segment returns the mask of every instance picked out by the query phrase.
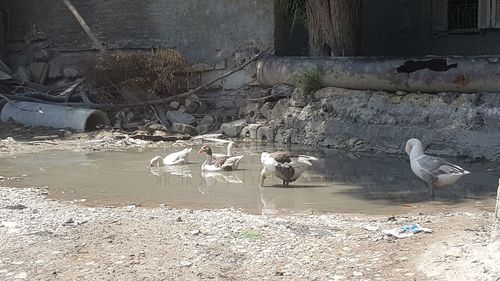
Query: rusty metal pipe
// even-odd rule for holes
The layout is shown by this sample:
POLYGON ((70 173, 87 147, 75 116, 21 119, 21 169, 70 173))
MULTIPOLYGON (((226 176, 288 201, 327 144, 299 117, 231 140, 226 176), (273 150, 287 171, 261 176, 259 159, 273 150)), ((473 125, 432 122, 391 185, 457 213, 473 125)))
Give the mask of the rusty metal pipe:
POLYGON ((295 85, 294 77, 305 70, 316 68, 321 71, 322 86, 326 87, 330 86, 350 89, 365 90, 372 90, 417 92, 418 91, 430 93, 443 92, 500 92, 500 56, 462 57, 431 57, 409 58, 363 57, 281 57, 269 55, 260 59, 257 64, 257 81, 264 86, 272 86, 282 84, 295 85))

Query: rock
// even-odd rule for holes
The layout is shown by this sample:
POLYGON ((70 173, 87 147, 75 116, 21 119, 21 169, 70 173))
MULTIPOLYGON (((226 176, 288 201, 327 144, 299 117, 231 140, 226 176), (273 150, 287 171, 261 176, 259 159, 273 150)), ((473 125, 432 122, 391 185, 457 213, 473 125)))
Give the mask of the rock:
POLYGON ((195 129, 196 130, 198 134, 205 134, 209 132, 211 130, 212 126, 211 124, 201 125, 202 124, 198 125, 195 129))
POLYGON ((289 99, 282 99, 277 102, 272 111, 271 118, 272 120, 276 120, 285 117, 286 112, 288 107, 289 101, 289 99))
POLYGON ((43 49, 35 52, 33 56, 35 60, 35 61, 40 62, 48 62, 50 59, 50 54, 48 50, 44 49, 43 49))
POLYGON ((80 73, 76 68, 72 67, 65 67, 63 70, 63 76, 66 78, 71 79, 78 78, 80 75, 80 73))
POLYGON ((167 113, 167 117, 170 122, 175 123, 184 124, 195 125, 198 123, 197 122, 196 118, 192 115, 187 113, 185 113, 178 111, 168 111, 167 113))
POLYGON ((17 279, 26 279, 27 277, 27 273, 25 272, 21 272, 17 274, 12 278, 17 279))
POLYGON ((220 130, 224 133, 229 137, 237 137, 239 136, 241 131, 247 124, 247 120, 245 119, 240 119, 230 122, 221 124, 220 130))
POLYGON ((29 72, 27 68, 23 66, 19 66, 18 68, 17 75, 13 75, 19 80, 24 83, 30 81, 29 72))
POLYGON ((203 114, 207 112, 207 106, 205 102, 199 101, 198 102, 199 105, 196 111, 197 114, 203 114))
POLYGON ((204 116, 199 122, 199 125, 211 125, 215 122, 215 118, 213 116, 209 116, 208 115, 204 116))
POLYGON ((48 64, 45 62, 36 62, 28 65, 28 69, 31 75, 31 81, 35 82, 39 84, 44 84, 47 77, 48 71, 48 64))
POLYGON ((273 128, 272 128, 268 126, 262 126, 258 128, 257 133, 257 140, 262 141, 274 141, 274 137, 273 128))
POLYGON ((241 138, 248 138, 254 140, 258 139, 257 138, 257 133, 258 129, 263 125, 260 124, 250 124, 246 126, 241 130, 240 135, 241 138))
POLYGON ((177 109, 176 110, 179 108, 180 104, 180 103, 176 101, 172 101, 171 103, 170 101, 169 107, 173 109, 177 109))
POLYGON ((248 122, 254 122, 259 118, 261 114, 260 111, 260 107, 261 107, 259 103, 248 103, 246 104, 240 108, 239 114, 242 115, 244 115, 248 122))
POLYGON ((299 88, 295 88, 291 98, 290 97, 289 105, 295 107, 303 107, 307 105, 308 101, 308 96, 303 90, 299 88))
POLYGON ((198 134, 195 128, 195 127, 192 126, 188 124, 174 123, 172 125, 172 130, 185 134, 187 134, 191 136, 195 136, 198 134))
POLYGON ((61 66, 57 63, 52 60, 52 61, 49 62, 49 70, 47 78, 51 79, 55 79, 61 77, 62 75, 61 70, 61 66))
POLYGON ((260 108, 260 112, 264 117, 264 118, 268 120, 268 121, 271 120, 272 116, 272 111, 274 107, 277 104, 274 102, 267 102, 263 104, 264 105, 260 108))
POLYGON ((276 85, 278 86, 274 86, 271 91, 271 96, 272 96, 276 98, 287 98, 291 97, 294 90, 294 87, 287 85, 276 85))
POLYGON ((150 130, 154 131, 157 130, 165 130, 165 126, 161 124, 157 123, 154 123, 147 125, 147 129, 150 130))
POLYGON ((184 112, 191 113, 195 113, 197 110, 199 106, 199 103, 196 101, 190 98, 186 98, 184 101, 184 104, 183 104, 186 109, 186 111, 184 112))
POLYGON ((355 271, 353 272, 353 276, 358 277, 365 275, 361 272, 355 271))

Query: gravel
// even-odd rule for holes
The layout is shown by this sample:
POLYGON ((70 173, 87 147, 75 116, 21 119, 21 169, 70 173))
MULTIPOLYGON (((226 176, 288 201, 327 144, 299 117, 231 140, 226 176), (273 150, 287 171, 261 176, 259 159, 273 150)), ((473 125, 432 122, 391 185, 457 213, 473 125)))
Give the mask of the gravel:
POLYGON ((254 280, 493 280, 500 275, 498 243, 490 242, 489 229, 493 215, 487 212, 469 213, 461 212, 425 214, 410 216, 397 216, 395 221, 382 216, 344 215, 340 214, 269 216, 248 214, 235 209, 209 210, 172 209, 166 206, 151 209, 133 206, 120 208, 88 207, 70 202, 59 202, 46 199, 47 190, 38 188, 16 188, 0 187, 0 279, 5 280, 175 280, 239 280, 243 279, 254 280), (435 231, 431 234, 420 234, 404 239, 395 239, 383 235, 381 230, 399 226, 416 222, 435 231))

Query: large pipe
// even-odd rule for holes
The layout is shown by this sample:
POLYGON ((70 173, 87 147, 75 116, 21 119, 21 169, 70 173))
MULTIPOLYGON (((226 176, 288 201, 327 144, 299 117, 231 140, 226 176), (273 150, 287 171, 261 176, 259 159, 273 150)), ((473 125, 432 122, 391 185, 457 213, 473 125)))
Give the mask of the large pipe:
POLYGON ((109 120, 107 116, 104 112, 97 110, 71 107, 30 102, 9 102, 2 108, 1 117, 2 122, 6 122, 10 120, 26 125, 33 126, 42 126, 56 128, 69 128, 79 132, 88 131, 94 129, 99 125, 109 125, 109 120))
POLYGON ((464 57, 434 57, 410 58, 360 57, 281 57, 269 55, 261 58, 257 64, 257 79, 260 84, 266 86, 272 86, 282 84, 294 84, 294 77, 303 71, 316 68, 321 72, 322 86, 330 86, 350 89, 365 90, 401 91, 412 92, 418 91, 431 93, 440 92, 500 92, 500 56, 464 57))

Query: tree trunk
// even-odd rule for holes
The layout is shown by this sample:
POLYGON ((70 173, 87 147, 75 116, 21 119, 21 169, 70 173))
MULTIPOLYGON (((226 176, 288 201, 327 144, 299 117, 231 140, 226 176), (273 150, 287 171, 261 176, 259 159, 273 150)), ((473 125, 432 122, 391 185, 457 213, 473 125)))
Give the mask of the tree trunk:
POLYGON ((362 25, 362 0, 307 0, 307 20, 309 35, 310 54, 314 56, 355 56, 360 54, 362 25))

